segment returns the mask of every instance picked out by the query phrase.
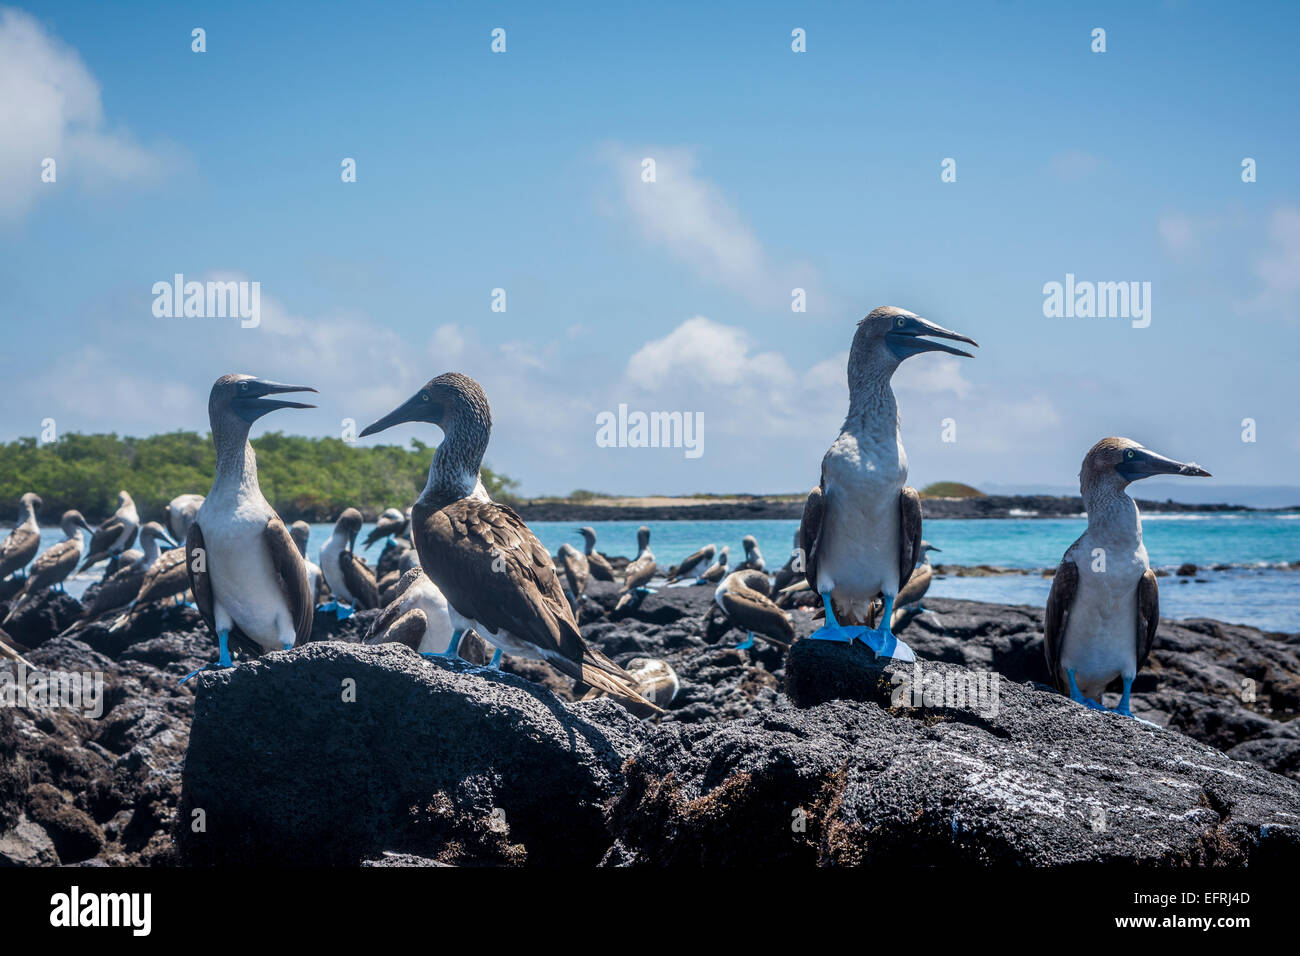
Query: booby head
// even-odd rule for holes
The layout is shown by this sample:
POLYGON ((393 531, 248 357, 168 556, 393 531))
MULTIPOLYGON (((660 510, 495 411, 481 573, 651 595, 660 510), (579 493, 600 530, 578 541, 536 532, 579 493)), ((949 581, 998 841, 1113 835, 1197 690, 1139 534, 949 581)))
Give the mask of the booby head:
POLYGON ((1185 463, 1174 460, 1147 449, 1137 442, 1127 438, 1113 436, 1101 439, 1089 450, 1082 464, 1080 475, 1080 487, 1085 496, 1090 489, 1108 486, 1122 489, 1132 482, 1156 475, 1177 475, 1193 477, 1211 477, 1209 472, 1194 463, 1185 463))
POLYGON ((725 568, 729 565, 729 546, 724 545, 718 553, 715 563, 725 568))
POLYGON ((293 523, 289 530, 291 537, 298 548, 301 556, 305 558, 307 553, 307 546, 310 535, 310 525, 301 519, 293 523))
POLYGON ((436 425, 447 435, 471 427, 490 431, 491 425, 490 406, 481 386, 472 378, 456 372, 448 372, 430 380, 414 395, 399 407, 362 430, 359 437, 366 437, 404 422, 423 422, 436 425))
POLYGON ((211 389, 209 400, 209 418, 215 432, 221 423, 249 425, 269 412, 282 408, 314 408, 314 405, 266 397, 272 395, 296 392, 317 392, 313 387, 282 384, 241 373, 231 373, 218 378, 211 389))
POLYGON ((405 520, 403 512, 395 508, 389 508, 382 513, 379 520, 397 523, 401 523, 405 520))
POLYGON ((162 545, 167 549, 178 547, 177 543, 159 522, 150 521, 144 524, 140 530, 140 538, 147 554, 149 550, 147 546, 151 542, 156 542, 162 545))
POLYGON ((35 493, 29 492, 24 494, 20 497, 19 504, 20 513, 35 515, 43 506, 43 500, 35 493))
POLYGON ((649 544, 650 538, 650 530, 648 526, 643 525, 638 528, 637 535, 638 553, 645 551, 649 544))
POLYGON ((573 546, 566 542, 559 546, 558 553, 561 558, 568 556, 576 556, 580 553, 573 546))
POLYGON ((588 547, 593 547, 596 540, 596 532, 591 526, 585 526, 578 529, 576 533, 582 537, 586 543, 588 547))
POLYGON ((907 310, 886 305, 875 309, 859 322, 850 350, 849 369, 851 382, 860 377, 890 377, 904 359, 928 351, 937 351, 965 357, 973 357, 971 353, 934 340, 938 338, 959 341, 978 347, 973 339, 942 327, 907 310))
POLYGON ((94 530, 78 510, 72 509, 64 512, 61 519, 60 526, 66 537, 71 539, 76 534, 78 529, 82 529, 93 536, 94 530))
POLYGON ((133 507, 134 503, 132 498, 126 490, 120 490, 117 496, 118 509, 119 511, 129 506, 133 507))
POLYGON ((922 554, 931 551, 942 553, 942 549, 932 545, 927 541, 923 539, 921 543, 921 550, 922 554))
POLYGON ((335 523, 334 532, 335 537, 341 536, 347 543, 349 551, 354 551, 355 540, 364 522, 361 512, 355 508, 346 508, 335 523))
POLYGON ((747 552, 757 547, 757 542, 755 537, 751 535, 747 535, 742 538, 742 543, 747 552))

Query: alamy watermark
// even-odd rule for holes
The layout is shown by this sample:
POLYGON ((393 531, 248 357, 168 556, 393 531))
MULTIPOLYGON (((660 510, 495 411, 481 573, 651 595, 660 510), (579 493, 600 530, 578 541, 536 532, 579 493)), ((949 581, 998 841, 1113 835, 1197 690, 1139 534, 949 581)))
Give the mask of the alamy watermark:
POLYGON ((233 280, 185 281, 184 274, 176 273, 171 282, 161 281, 154 283, 151 290, 154 297, 152 312, 157 318, 176 318, 183 317, 214 318, 239 317, 243 328, 257 328, 260 324, 260 281, 233 280))
POLYGON ((603 448, 683 448, 687 459, 699 459, 703 454, 704 412, 628 411, 628 405, 620 403, 617 412, 603 411, 596 415, 596 445, 603 448))
POLYGON ((1046 282, 1041 290, 1044 296, 1043 315, 1049 318, 1117 318, 1132 319, 1132 328, 1147 328, 1151 321, 1151 281, 1106 282, 1076 281, 1074 273, 1067 273, 1064 283, 1054 281, 1046 282))
POLYGON ((911 708, 969 710, 987 718, 995 717, 999 708, 1000 674, 992 671, 977 671, 958 669, 924 670, 921 661, 916 661, 910 674, 902 669, 892 672, 891 707, 911 708))
POLYGON ((104 714, 103 672, 81 672, 47 671, 28 668, 24 662, 18 661, 9 669, 0 670, 0 707, 16 707, 44 709, 65 709, 79 711, 87 718, 97 719, 104 714))

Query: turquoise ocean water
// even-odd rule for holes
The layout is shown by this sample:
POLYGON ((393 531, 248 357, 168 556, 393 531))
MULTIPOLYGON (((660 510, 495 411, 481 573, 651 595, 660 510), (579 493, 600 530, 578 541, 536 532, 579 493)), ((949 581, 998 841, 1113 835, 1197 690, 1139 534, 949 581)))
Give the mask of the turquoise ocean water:
MULTIPOLYGON (((1153 567, 1172 570, 1189 561, 1203 570, 1194 578, 1166 577, 1161 580, 1161 615, 1177 619, 1202 616, 1274 630, 1300 633, 1300 571, 1282 570, 1282 565, 1300 561, 1300 512, 1268 513, 1233 512, 1213 515, 1143 515, 1144 539, 1153 567), (1211 571, 1214 565, 1229 565, 1229 570, 1211 571)), ((933 557, 936 563, 967 566, 982 565, 1031 570, 1055 567, 1064 551, 1085 530, 1084 518, 936 519, 925 522, 926 539, 944 550, 933 557)), ((689 521, 652 523, 651 548, 664 568, 705 544, 730 545, 733 565, 743 558, 742 537, 754 533, 771 568, 779 567, 788 557, 797 520, 689 521)), ((1051 583, 1036 573, 985 577, 946 576, 935 581, 930 592, 937 596, 1005 603, 1043 604, 1051 583)), ((609 555, 634 555, 638 522, 595 522, 599 550, 609 555)), ((576 522, 534 522, 530 526, 552 554, 565 542, 581 547, 576 522)), ((308 551, 315 560, 332 527, 328 525, 314 525, 308 551)), ((77 595, 98 576, 103 565, 69 582, 69 591, 77 595)), ((43 547, 62 537, 56 529, 43 530, 43 547)), ((383 547, 380 541, 365 555, 373 564, 383 547)))

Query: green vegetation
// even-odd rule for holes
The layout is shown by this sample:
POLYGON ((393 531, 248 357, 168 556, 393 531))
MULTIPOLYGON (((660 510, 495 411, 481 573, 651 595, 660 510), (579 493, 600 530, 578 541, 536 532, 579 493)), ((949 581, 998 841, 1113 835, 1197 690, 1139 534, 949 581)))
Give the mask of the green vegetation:
MULTIPOLYGON (((115 511, 117 491, 129 490, 144 520, 158 519, 169 500, 182 493, 208 493, 216 464, 210 437, 191 432, 176 432, 144 438, 120 438, 115 434, 66 434, 56 443, 38 447, 35 439, 26 438, 0 445, 0 520, 12 520, 20 494, 33 490, 43 498, 42 522, 51 523, 67 508, 77 508, 93 523, 115 511)), ((415 500, 425 483, 434 448, 413 439, 409 449, 391 445, 368 447, 350 445, 339 439, 295 436, 272 432, 254 440, 262 492, 284 520, 330 521, 345 507, 355 506, 371 517, 388 507, 405 507, 415 500)), ((512 501, 517 482, 483 468, 482 481, 496 500, 512 501)))
POLYGON ((984 492, 965 484, 949 481, 931 483, 920 491, 921 498, 963 498, 982 497, 984 492))

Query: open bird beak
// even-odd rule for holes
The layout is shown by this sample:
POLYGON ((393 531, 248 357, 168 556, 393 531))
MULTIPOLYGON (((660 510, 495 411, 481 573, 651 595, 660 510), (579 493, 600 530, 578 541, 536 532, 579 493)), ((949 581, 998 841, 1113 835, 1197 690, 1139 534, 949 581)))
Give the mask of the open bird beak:
POLYGON ((1125 451, 1123 460, 1115 468, 1126 480, 1133 481, 1156 475, 1176 475, 1192 477, 1212 477, 1209 472, 1194 463, 1183 463, 1145 449, 1131 448, 1125 451))
POLYGON ((361 431, 358 437, 365 437, 385 430, 398 424, 409 422, 426 421, 428 403, 425 398, 425 394, 421 390, 396 409, 369 425, 361 431))
POLYGON ((901 317, 896 318, 892 328, 885 335, 886 343, 894 354, 901 360, 925 351, 938 351, 965 357, 973 357, 972 353, 935 341, 921 337, 926 336, 963 342, 978 347, 977 343, 971 338, 949 330, 920 317, 901 317))
POLYGON ((316 408, 314 405, 279 399, 272 399, 265 397, 271 395, 298 392, 317 392, 317 389, 308 386, 284 384, 262 379, 250 379, 240 382, 240 390, 233 402, 234 409, 240 416, 250 423, 270 412, 280 408, 316 408))

